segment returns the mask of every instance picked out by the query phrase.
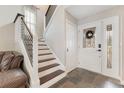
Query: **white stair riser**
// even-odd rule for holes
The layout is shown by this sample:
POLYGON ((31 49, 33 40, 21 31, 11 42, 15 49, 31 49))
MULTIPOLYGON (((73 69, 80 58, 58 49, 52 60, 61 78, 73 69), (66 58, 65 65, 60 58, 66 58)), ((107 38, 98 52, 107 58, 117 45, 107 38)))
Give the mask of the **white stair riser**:
POLYGON ((46 40, 41 38, 38 40, 44 41, 46 40))
POLYGON ((54 58, 54 56, 55 55, 52 54, 48 55, 38 56, 38 60, 42 60, 50 58, 54 58))
POLYGON ((39 49, 49 48, 47 46, 38 46, 38 50, 39 49))
POLYGON ((38 54, 50 53, 52 52, 49 50, 40 50, 39 49, 38 54))
POLYGON ((58 76, 45 83, 40 86, 42 88, 47 88, 58 82, 60 80, 66 76, 66 73, 63 73, 58 76))
POLYGON ((40 72, 39 73, 39 78, 40 78, 49 74, 58 70, 59 70, 59 66, 57 66, 52 68, 51 68, 47 70, 40 72))
POLYGON ((44 42, 38 42, 38 44, 47 44, 44 42))
POLYGON ((56 63, 59 63, 55 60, 50 60, 52 61, 42 62, 44 63, 39 63, 38 66, 39 68, 42 67, 56 63))

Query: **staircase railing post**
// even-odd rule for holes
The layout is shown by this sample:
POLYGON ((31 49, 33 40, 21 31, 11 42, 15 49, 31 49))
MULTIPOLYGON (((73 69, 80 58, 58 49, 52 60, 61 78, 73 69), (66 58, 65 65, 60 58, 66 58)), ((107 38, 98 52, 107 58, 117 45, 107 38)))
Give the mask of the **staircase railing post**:
POLYGON ((38 75, 38 37, 36 33, 34 33, 33 36, 33 74, 35 78, 35 83, 34 87, 39 87, 40 83, 38 75))

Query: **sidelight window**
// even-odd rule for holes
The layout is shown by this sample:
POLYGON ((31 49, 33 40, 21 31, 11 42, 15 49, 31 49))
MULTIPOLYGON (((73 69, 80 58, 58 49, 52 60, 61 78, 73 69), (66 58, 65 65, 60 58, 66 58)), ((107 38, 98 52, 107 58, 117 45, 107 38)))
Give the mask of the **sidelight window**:
POLYGON ((110 23, 108 26, 107 24, 107 28, 106 26, 107 30, 106 32, 107 40, 107 68, 112 68, 112 25, 110 23))

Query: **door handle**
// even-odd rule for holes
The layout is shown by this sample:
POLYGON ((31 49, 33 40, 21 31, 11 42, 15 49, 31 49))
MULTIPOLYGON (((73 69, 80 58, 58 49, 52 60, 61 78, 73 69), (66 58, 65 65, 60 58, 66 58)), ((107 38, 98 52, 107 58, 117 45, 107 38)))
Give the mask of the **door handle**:
POLYGON ((67 49, 67 53, 69 51, 68 47, 67 49))
POLYGON ((100 52, 103 50, 99 49, 96 51, 100 52))

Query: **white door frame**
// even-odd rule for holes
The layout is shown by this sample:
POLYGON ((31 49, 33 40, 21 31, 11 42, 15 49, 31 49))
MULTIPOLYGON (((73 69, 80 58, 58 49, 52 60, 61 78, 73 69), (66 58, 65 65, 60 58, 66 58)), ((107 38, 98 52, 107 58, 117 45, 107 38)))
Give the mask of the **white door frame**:
POLYGON ((66 54, 65 52, 66 56, 66 65, 65 63, 66 67, 66 71, 67 73, 71 71, 77 67, 78 63, 77 59, 78 61, 77 56, 77 25, 73 22, 67 18, 65 18, 65 22, 66 26, 65 25, 66 31, 66 54), (68 39, 67 36, 67 25, 70 24, 74 25, 75 29, 75 30, 74 34, 75 32, 74 37, 74 43, 75 47, 74 45, 75 49, 74 52, 75 50, 75 59, 74 57, 75 61, 73 61, 74 66, 70 69, 69 67, 68 69, 68 62, 69 64, 68 60, 69 56, 68 58, 68 52, 69 50, 67 46, 68 39))
POLYGON ((119 70, 120 74, 119 72, 120 76, 120 82, 123 86, 124 85, 123 72, 123 59, 122 61, 123 53, 123 44, 122 46, 123 38, 123 27, 122 20, 122 16, 119 16, 119 24, 120 22, 119 26, 120 24, 119 37, 120 37, 119 40, 120 38, 119 42, 120 40, 119 45, 120 51, 119 49, 120 54, 119 52, 120 57, 119 55, 120 66, 120 70, 119 68, 120 72, 119 70))
POLYGON ((119 44, 120 46, 119 41, 119 31, 120 33, 119 28, 119 17, 117 16, 112 16, 114 17, 110 17, 102 20, 103 30, 103 36, 104 34, 103 39, 103 46, 104 44, 103 49, 103 54, 104 52, 103 57, 102 62, 103 60, 102 64, 103 62, 102 66, 103 64, 102 68, 103 67, 102 71, 103 69, 103 74, 107 76, 115 78, 120 80, 119 70, 120 72, 119 66, 120 68, 119 64, 120 66, 119 57, 119 53, 120 55, 119 50, 119 44), (110 24, 112 24, 112 33, 113 31, 112 38, 112 69, 107 69, 107 47, 106 32, 106 26, 110 24))

